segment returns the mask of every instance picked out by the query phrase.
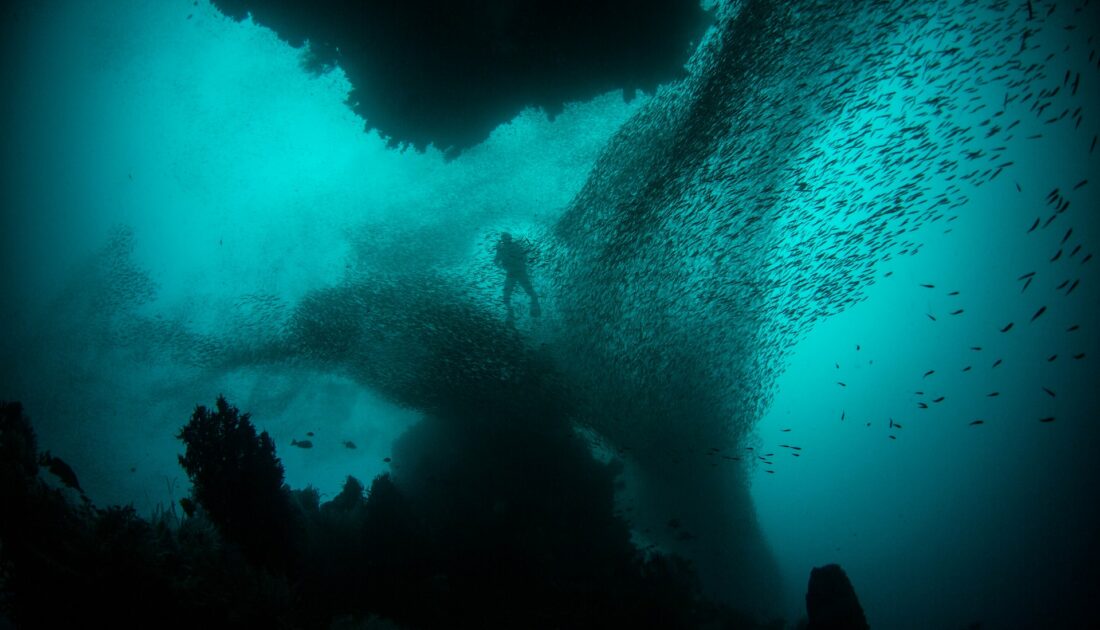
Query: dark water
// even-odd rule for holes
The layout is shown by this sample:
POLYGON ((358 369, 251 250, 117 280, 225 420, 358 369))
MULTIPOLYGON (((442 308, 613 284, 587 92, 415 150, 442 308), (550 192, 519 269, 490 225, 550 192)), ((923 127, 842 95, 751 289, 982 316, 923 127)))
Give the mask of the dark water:
POLYGON ((618 91, 568 105, 554 120, 528 108, 457 157, 391 148, 342 103, 350 85, 338 71, 318 76, 302 68, 301 53, 256 24, 234 22, 207 5, 72 2, 22 8, 7 21, 4 171, 4 365, 0 398, 22 400, 44 446, 67 459, 96 503, 131 503, 144 513, 187 494, 174 435, 195 406, 223 393, 274 437, 291 485, 336 494, 345 475, 404 474, 393 442, 422 417, 489 400, 520 418, 565 417, 591 440, 599 457, 624 461, 620 508, 633 525, 635 542, 692 558, 708 591, 741 607, 797 618, 810 568, 835 561, 845 566, 874 628, 1065 627, 1096 622, 1097 441, 1096 192, 1097 8, 1089 3, 747 3, 716 9, 719 18, 688 64, 688 77, 626 103, 618 91), (515 330, 507 328, 492 248, 501 229, 527 240, 538 255, 530 269, 543 313, 535 319, 517 290, 515 330), (540 371, 544 361, 562 377, 514 395, 486 384, 540 371), (293 448, 310 431, 313 449, 293 448))

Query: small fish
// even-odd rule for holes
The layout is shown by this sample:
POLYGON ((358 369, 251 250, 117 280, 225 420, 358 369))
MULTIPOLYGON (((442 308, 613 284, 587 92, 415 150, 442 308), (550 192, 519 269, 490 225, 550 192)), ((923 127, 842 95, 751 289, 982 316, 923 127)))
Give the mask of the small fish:
POLYGON ((768 469, 764 471, 769 474, 773 474, 776 472, 773 470, 768 469))
POLYGON ((1029 229, 1026 233, 1030 233, 1036 229, 1041 221, 1041 217, 1040 217, 1035 220, 1035 221, 1033 225, 1029 229))
POLYGON ((383 461, 386 463, 389 463, 393 460, 389 457, 385 457, 383 461))
POLYGON ((963 309, 959 309, 949 313, 952 315, 958 315, 963 313, 964 311, 963 309))
POLYGON ((996 359, 992 365, 992 368, 995 368, 1000 365, 1003 361, 1003 360, 999 358, 997 359, 996 359))
POLYGON ((922 402, 918 402, 918 408, 922 409, 926 409, 928 408, 927 404, 922 402))
POLYGON ((1035 275, 1036 271, 1032 271, 1024 274, 1019 277, 1018 276, 1018 280, 1024 280, 1031 277, 1035 275))
POLYGON ((965 372, 967 372, 971 370, 972 368, 972 366, 966 366, 960 371, 965 372))
POLYGON ((792 430, 789 428, 784 428, 786 429, 782 429, 781 432, 789 432, 792 430))
POLYGON ((937 321, 935 317, 932 314, 928 313, 930 314, 926 314, 929 319, 933 321, 937 321))
POLYGON ((740 457, 732 456, 722 456, 723 459, 734 461, 740 461, 741 459, 740 457))
POLYGON ((1058 260, 1061 256, 1064 250, 1060 249, 1056 252, 1056 254, 1050 259, 1050 263, 1058 260))
POLYGON ((844 421, 846 416, 846 411, 842 411, 842 413, 840 419, 842 421, 844 421))
POLYGON ((1045 313, 1047 306, 1043 306, 1038 309, 1038 310, 1033 316, 1030 321, 1033 322, 1044 313, 1045 313))
POLYGON ((1047 362, 1052 362, 1056 359, 1058 355, 1056 354, 1054 354, 1049 357, 1048 356, 1047 362))
POLYGON ((1059 284, 1056 288, 1056 290, 1060 290, 1066 286, 1066 285, 1070 283, 1068 279, 1059 284))
POLYGON ((1054 421, 1056 417, 1044 417, 1046 418, 1041 418, 1039 421, 1042 423, 1049 423, 1054 421))
POLYGON ((937 403, 942 402, 946 398, 943 396, 937 398, 932 401, 933 403, 937 403))
POLYGON ((1080 279, 1076 279, 1072 284, 1066 292, 1067 297, 1077 286, 1078 286, 1080 279))
POLYGON ((51 455, 49 451, 47 451, 39 457, 39 464, 47 467, 49 471, 53 474, 65 485, 70 488, 74 489, 83 494, 83 491, 73 470, 67 463, 60 458, 51 455))
POLYGON ((860 344, 856 344, 855 349, 857 350, 855 351, 860 351, 861 347, 860 348, 860 344))
POLYGON ((980 419, 976 420, 975 420, 970 423, 969 422, 969 426, 973 426, 980 425, 984 424, 984 421, 980 419))
POLYGON ((935 370, 929 370, 925 372, 922 378, 925 378, 935 373, 935 370))
POLYGON ((1080 264, 1084 264, 1088 262, 1092 257, 1092 253, 1088 253, 1082 260, 1080 264))
POLYGON ((349 441, 344 441, 343 444, 345 448, 352 449, 357 449, 356 445, 352 441, 348 440, 349 441))
POLYGON ((1028 278, 1021 290, 1021 293, 1025 292, 1026 290, 1030 285, 1033 279, 1034 278, 1028 278))
POLYGON ((896 440, 897 439, 896 436, 892 435, 887 436, 892 440, 896 440))
POLYGON ((1071 252, 1070 256, 1071 258, 1075 256, 1080 250, 1082 246, 1081 244, 1077 244, 1071 252))
POLYGON ((1074 229, 1070 228, 1069 228, 1067 232, 1064 236, 1060 244, 1064 245, 1066 242, 1070 237, 1074 229))
POLYGON ((843 382, 839 382, 838 380, 837 384, 842 387, 846 387, 846 384, 843 382))
POLYGON ((1082 187, 1088 183, 1087 179, 1083 180, 1079 182, 1074 186, 1073 190, 1076 190, 1082 187))
POLYGON ((314 432, 310 431, 305 434, 309 437, 314 437, 314 432))
POLYGON ((995 391, 988 394, 987 393, 987 397, 995 397, 999 396, 999 392, 995 391))
POLYGON ((932 289, 935 288, 935 285, 931 284, 921 284, 920 286, 924 288, 932 289))
POLYGON ((1073 332, 1078 330, 1079 329, 1079 325, 1074 324, 1076 325, 1071 325, 1067 330, 1066 332, 1073 332))
POLYGON ((1045 392, 1052 397, 1056 397, 1055 392, 1054 392, 1046 387, 1041 387, 1043 390, 1045 392))
POLYGON ((1084 353, 1078 353, 1080 354, 1076 354, 1072 357, 1076 360, 1079 360, 1085 358, 1086 354, 1084 353))
POLYGON ((999 331, 1003 333, 1007 332, 1012 329, 1013 325, 1014 324, 1010 322, 999 331))
POLYGON ((960 294, 960 292, 958 291, 953 291, 949 293, 948 292, 948 296, 956 296, 960 294))
POLYGON ((973 347, 970 347, 971 350, 976 351, 981 351, 983 347, 977 346, 973 347))
POLYGON ((292 439, 291 446, 298 447, 304 449, 309 449, 313 447, 313 443, 309 440, 305 440, 299 441, 295 439, 292 439))

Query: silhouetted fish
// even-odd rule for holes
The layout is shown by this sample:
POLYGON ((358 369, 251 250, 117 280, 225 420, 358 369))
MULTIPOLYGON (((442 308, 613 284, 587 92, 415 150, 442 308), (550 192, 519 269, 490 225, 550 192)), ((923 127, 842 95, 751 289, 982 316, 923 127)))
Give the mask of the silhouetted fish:
POLYGON ((309 437, 314 437, 314 432, 310 431, 305 434, 309 437))
POLYGON ((929 370, 925 372, 922 378, 926 378, 926 377, 931 375, 935 373, 935 370, 929 370))
POLYGON ((1034 321, 1044 313, 1045 313, 1047 306, 1043 306, 1038 309, 1038 310, 1033 316, 1030 321, 1032 322, 1034 321))
POLYGON ((992 368, 995 368, 1000 365, 1003 361, 1003 360, 999 358, 997 359, 996 359, 992 365, 992 368))
POLYGON ((293 446, 305 449, 309 449, 313 447, 313 443, 309 440, 305 440, 299 441, 295 439, 292 439, 291 446, 293 446))
POLYGON ((952 314, 950 315, 956 315, 961 314, 965 311, 963 309, 959 309, 950 313, 952 314))
POLYGON ((351 449, 357 449, 356 445, 352 441, 348 440, 349 441, 344 441, 343 444, 346 448, 351 449))
POLYGON ((987 393, 987 397, 995 397, 999 396, 999 392, 995 391, 988 394, 987 393))
POLYGON ((1044 417, 1046 418, 1041 418, 1039 421, 1043 423, 1049 423, 1054 421, 1056 417, 1044 417))
POLYGON ((984 422, 983 420, 977 419, 979 420, 975 420, 968 424, 971 426, 981 425, 985 423, 984 422))
POLYGON ((1052 362, 1056 359, 1058 355, 1057 354, 1053 354, 1047 358, 1047 362, 1052 362))
POLYGON ((839 382, 838 380, 837 384, 842 387, 846 387, 846 384, 843 382, 839 382))
POLYGON ((1052 397, 1055 397, 1055 392, 1054 392, 1046 387, 1041 387, 1044 391, 1052 397))
POLYGON ((1072 293, 1072 292, 1078 285, 1080 280, 1076 279, 1069 288, 1066 292, 1067 296, 1072 293))
POLYGON ((47 467, 49 471, 53 474, 66 486, 74 489, 83 494, 83 491, 78 482, 77 476, 71 467, 59 457, 52 456, 49 451, 47 451, 39 457, 39 464, 47 467))
POLYGON ((1067 328, 1067 332, 1071 332, 1075 331, 1079 329, 1079 325, 1074 324, 1067 328))
POLYGON ((1074 360, 1079 360, 1085 358, 1087 354, 1083 353, 1078 353, 1073 356, 1074 360))
POLYGON ((1008 332, 1013 327, 1013 323, 1009 322, 1011 323, 1008 324, 999 331, 1003 333, 1008 332))
POLYGON ((389 463, 393 460, 389 457, 385 457, 383 461, 386 463, 389 463))
POLYGON ((922 284, 919 286, 930 289, 935 288, 935 285, 931 284, 922 284))
POLYGON ((1037 218, 1036 218, 1035 222, 1027 232, 1028 233, 1030 233, 1035 230, 1038 226, 1041 220, 1041 217, 1037 218))
POLYGON ((970 371, 972 368, 972 366, 966 366, 960 371, 966 372, 970 371))

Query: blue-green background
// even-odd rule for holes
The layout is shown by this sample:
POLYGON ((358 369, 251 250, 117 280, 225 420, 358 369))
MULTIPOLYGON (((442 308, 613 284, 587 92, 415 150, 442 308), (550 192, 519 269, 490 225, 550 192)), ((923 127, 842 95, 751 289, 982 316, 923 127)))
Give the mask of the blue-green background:
MULTIPOLYGON (((119 352, 95 342, 99 331, 65 296, 86 289, 89 260, 120 232, 132 234, 132 260, 156 285, 155 298, 137 305, 137 315, 178 320, 197 333, 216 333, 246 318, 250 296, 267 295, 291 305, 314 289, 339 284, 364 233, 423 243, 409 250, 430 260, 438 237, 469 256, 467 272, 482 296, 495 296, 500 280, 489 265, 492 235, 503 228, 535 238, 552 227, 582 188, 596 159, 623 123, 644 109, 653 94, 625 103, 618 92, 571 104, 553 121, 529 109, 451 162, 438 152, 391 149, 342 104, 348 86, 339 72, 316 77, 302 70, 300 53, 257 24, 232 22, 204 3, 45 1, 11 11, 4 33, 2 327, 6 361, 0 397, 23 401, 44 446, 71 463, 96 503, 132 503, 143 513, 186 494, 174 435, 194 406, 223 393, 274 436, 292 487, 312 483, 331 497, 349 472, 366 479, 383 471, 391 442, 418 417, 341 375, 265 367, 200 372, 166 357, 140 357, 141 339, 119 352), (312 451, 288 446, 307 431, 317 432, 312 451)), ((846 567, 873 627, 1031 627, 1070 609, 1096 621, 1089 599, 1097 597, 1098 370, 1096 261, 1080 264, 1097 242, 1097 153, 1088 149, 1097 131, 1096 8, 1066 18, 1075 29, 1046 31, 1048 50, 1063 53, 1047 72, 1055 86, 1067 68, 1081 73, 1081 125, 1026 117, 1004 153, 1014 164, 996 179, 966 190, 957 220, 927 223, 909 237, 923 244, 916 255, 897 256, 876 266, 864 298, 780 341, 791 344, 763 385, 775 392, 746 445, 775 454, 774 466, 746 465, 757 517, 783 578, 781 615, 798 616, 809 568, 835 561, 846 567), (1048 229, 1025 233, 1056 186, 1068 196, 1076 182, 1091 181, 1072 193, 1072 207, 1048 229), (1049 262, 1070 226, 1074 229, 1061 260, 1049 262), (918 411, 917 401, 945 395, 945 403, 918 411), (1065 279, 1081 281, 1070 296, 1054 288, 1065 279), (1016 277, 1038 271, 1026 293, 1016 277), (1027 320, 1044 304, 1049 310, 1032 324, 1027 320), (799 459, 778 444, 802 446, 799 459)), ((814 182, 844 190, 852 171, 821 169, 814 182)), ((547 333, 523 318, 519 327, 536 340, 547 333)), ((552 313, 550 279, 535 277, 552 313)), ((979 88, 989 76, 960 74, 979 88)))

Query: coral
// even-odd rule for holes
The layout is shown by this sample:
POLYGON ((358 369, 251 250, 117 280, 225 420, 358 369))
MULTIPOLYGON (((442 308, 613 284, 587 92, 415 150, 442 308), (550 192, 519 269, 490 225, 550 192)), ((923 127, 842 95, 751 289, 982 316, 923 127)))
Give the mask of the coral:
POLYGON ((186 452, 178 458, 192 483, 192 499, 201 507, 227 540, 239 546, 250 561, 277 570, 285 570, 294 559, 292 546, 297 513, 288 490, 283 483, 284 469, 276 454, 273 441, 265 431, 258 435, 248 413, 242 414, 219 395, 214 412, 201 405, 197 406, 189 423, 176 436, 186 444, 186 452))

